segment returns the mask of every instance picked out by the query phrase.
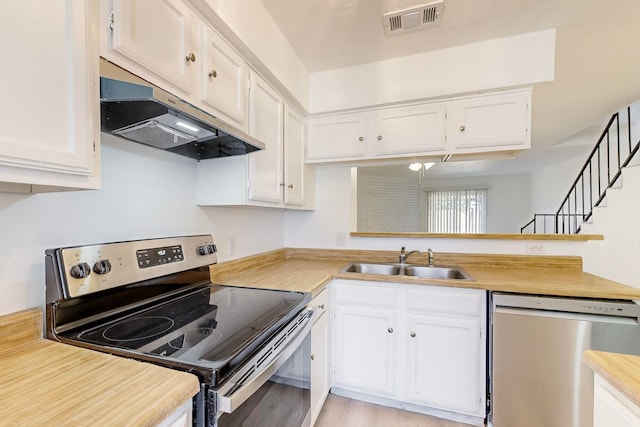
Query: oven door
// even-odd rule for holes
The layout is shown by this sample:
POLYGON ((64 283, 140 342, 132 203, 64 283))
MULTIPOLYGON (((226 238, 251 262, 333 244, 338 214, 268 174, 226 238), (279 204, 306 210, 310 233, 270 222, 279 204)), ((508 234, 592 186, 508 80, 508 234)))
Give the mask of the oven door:
POLYGON ((312 311, 307 309, 304 314, 290 323, 265 346, 261 351, 227 382, 216 391, 217 411, 216 427, 243 426, 266 426, 293 427, 310 426, 310 365, 311 344, 310 333, 314 318, 312 311))

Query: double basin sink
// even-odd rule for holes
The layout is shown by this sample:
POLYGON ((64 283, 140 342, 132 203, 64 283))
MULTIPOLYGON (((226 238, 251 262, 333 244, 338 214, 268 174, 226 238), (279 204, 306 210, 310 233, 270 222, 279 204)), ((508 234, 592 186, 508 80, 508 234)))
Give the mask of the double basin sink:
POLYGON ((391 276, 407 276, 430 279, 448 279, 474 281, 474 279, 465 271, 461 268, 456 266, 434 266, 411 264, 389 263, 370 263, 359 262, 351 264, 341 271, 364 274, 391 276))

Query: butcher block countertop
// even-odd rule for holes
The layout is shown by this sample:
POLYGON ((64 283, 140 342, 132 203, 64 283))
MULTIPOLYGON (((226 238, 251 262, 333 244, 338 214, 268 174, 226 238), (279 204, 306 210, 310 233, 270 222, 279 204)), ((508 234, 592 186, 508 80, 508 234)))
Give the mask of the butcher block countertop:
POLYGON ((622 354, 588 350, 584 354, 584 361, 594 372, 598 374, 609 383, 617 390, 637 405, 640 406, 640 356, 622 354))
POLYGON ((0 317, 0 424, 7 426, 154 426, 158 424, 199 391, 199 381, 195 376, 146 363, 100 353, 48 340, 42 338, 42 313, 40 309, 32 309, 6 315, 0 317))
MULTIPOLYGON (((339 271, 354 261, 363 262, 398 262, 398 252, 385 251, 304 249, 281 249, 211 266, 211 278, 214 283, 253 287, 305 291, 317 294, 332 278, 438 286, 463 287, 515 293, 610 299, 640 299, 640 289, 635 288, 583 272, 581 257, 553 256, 461 254, 435 252, 434 257, 435 265, 453 265, 462 267, 473 277, 475 281, 425 279, 403 276, 366 275, 339 271)), ((427 260, 423 254, 411 256, 406 262, 412 264, 426 264, 427 260)))

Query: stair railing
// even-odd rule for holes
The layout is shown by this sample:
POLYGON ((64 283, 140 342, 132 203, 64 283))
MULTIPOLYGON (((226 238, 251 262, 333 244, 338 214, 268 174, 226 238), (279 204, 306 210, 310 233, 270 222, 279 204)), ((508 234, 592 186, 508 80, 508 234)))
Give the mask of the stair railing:
POLYGON ((520 233, 531 233, 535 234, 539 233, 546 234, 555 234, 555 227, 557 214, 553 213, 547 213, 545 214, 534 214, 534 218, 531 220, 520 229, 520 233))
POLYGON ((589 220, 593 213, 593 209, 601 204, 606 195, 606 191, 614 185, 621 175, 622 169, 628 165, 640 148, 640 140, 632 147, 631 114, 631 105, 626 110, 628 127, 627 138, 627 144, 621 143, 620 126, 620 113, 613 114, 597 142, 555 214, 535 214, 533 219, 520 229, 522 234, 528 227, 533 226, 533 233, 538 232, 537 222, 543 217, 543 232, 546 232, 546 224, 549 217, 553 215, 553 232, 557 234, 576 234, 580 232, 582 223, 589 220))

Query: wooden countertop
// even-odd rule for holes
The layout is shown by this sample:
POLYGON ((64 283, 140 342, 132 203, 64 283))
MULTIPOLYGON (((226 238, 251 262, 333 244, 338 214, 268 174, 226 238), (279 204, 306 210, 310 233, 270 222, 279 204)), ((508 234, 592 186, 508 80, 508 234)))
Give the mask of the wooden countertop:
POLYGON ((160 367, 155 365, 109 355, 48 340, 42 338, 42 312, 37 308, 0 317, 0 420, 0 424, 10 426, 124 426, 155 426, 199 391, 199 380, 193 375, 160 367))
MULTIPOLYGON (((386 251, 367 251, 296 249, 283 249, 211 266, 211 278, 214 283, 253 287, 306 291, 315 294, 334 278, 424 285, 472 288, 515 293, 611 299, 640 299, 640 289, 635 288, 602 278, 582 271, 582 263, 579 257, 524 256, 504 255, 453 254, 435 253, 435 263, 441 265, 458 265, 463 267, 476 281, 422 279, 413 277, 370 275, 341 272, 344 267, 354 261, 393 262, 397 261, 397 253, 386 251)), ((426 263, 424 256, 411 256, 410 263, 426 263)))
POLYGON ((637 405, 640 406, 640 356, 604 352, 588 350, 584 354, 584 362, 617 390, 637 405))

